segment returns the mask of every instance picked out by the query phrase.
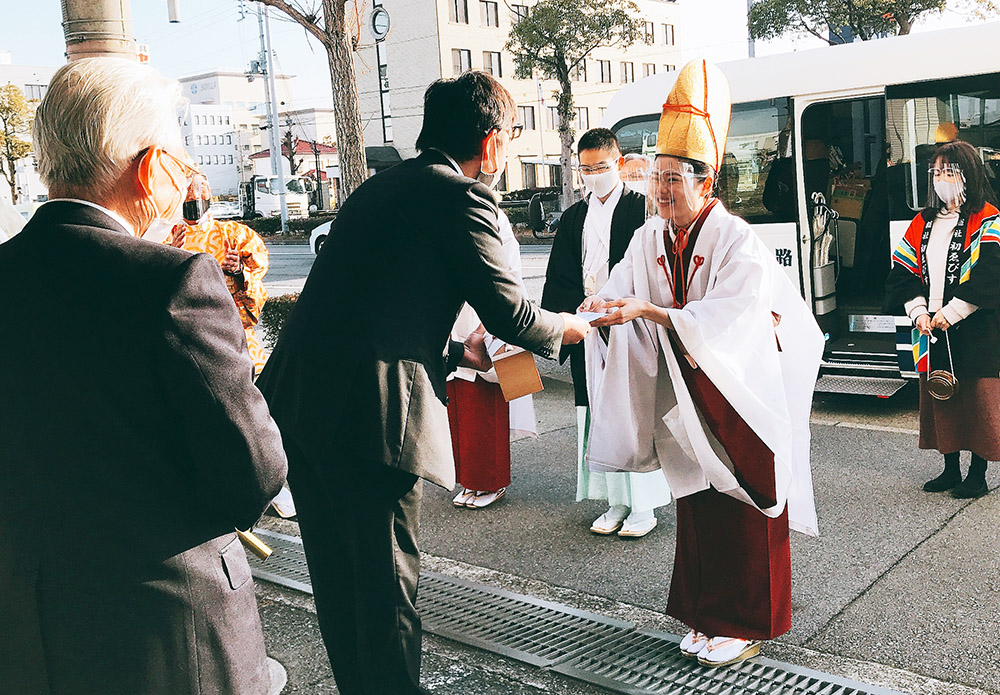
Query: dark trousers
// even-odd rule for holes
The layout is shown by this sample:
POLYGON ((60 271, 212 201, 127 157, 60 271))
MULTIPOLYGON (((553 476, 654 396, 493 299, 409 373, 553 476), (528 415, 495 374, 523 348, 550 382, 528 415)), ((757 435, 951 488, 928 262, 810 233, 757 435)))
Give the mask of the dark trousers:
POLYGON ((322 635, 341 695, 409 695, 426 693, 419 685, 421 642, 420 620, 415 608, 419 570, 417 539, 422 480, 409 473, 371 462, 346 459, 333 450, 326 461, 312 462, 288 445, 289 483, 293 492, 322 635))

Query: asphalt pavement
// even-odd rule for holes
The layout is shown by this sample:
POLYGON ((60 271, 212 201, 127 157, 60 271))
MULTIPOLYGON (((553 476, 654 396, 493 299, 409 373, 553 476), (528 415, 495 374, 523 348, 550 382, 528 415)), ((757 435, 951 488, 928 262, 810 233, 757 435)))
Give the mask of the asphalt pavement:
MULTIPOLYGON (((921 492, 921 483, 939 472, 940 456, 917 450, 915 400, 910 386, 892 399, 818 395, 814 404, 812 458, 820 538, 792 534, 793 630, 764 647, 766 656, 905 693, 1000 694, 1000 539, 998 535, 1000 466, 995 463, 987 474, 992 493, 974 502, 921 492)), ((426 484, 420 525, 425 568, 615 617, 626 617, 641 626, 681 634, 685 628, 663 614, 673 558, 675 526, 673 504, 657 510, 658 526, 647 538, 631 540, 594 536, 587 528, 603 510, 601 502, 575 502, 575 416, 568 370, 539 358, 546 390, 535 396, 540 436, 512 444, 512 484, 506 497, 485 510, 456 509, 450 502, 453 493, 426 484)), ((429 635, 424 642, 424 685, 434 693, 600 693, 606 691, 429 635)), ((269 651, 288 671, 287 693, 335 693, 309 597, 265 582, 257 582, 269 651)), ((539 294, 547 255, 533 248, 522 253, 530 296, 539 294)), ((306 258, 289 256, 282 283, 290 283, 306 258)), ((268 518, 263 525, 296 535, 295 523, 268 518)))

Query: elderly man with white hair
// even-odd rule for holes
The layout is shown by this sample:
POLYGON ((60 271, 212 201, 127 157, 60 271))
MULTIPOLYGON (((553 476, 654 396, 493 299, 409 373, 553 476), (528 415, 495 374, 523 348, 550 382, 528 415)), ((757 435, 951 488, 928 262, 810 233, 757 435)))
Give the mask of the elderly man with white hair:
POLYGON ((40 173, 52 196, 17 236, 0 246, 0 290, 6 309, 0 332, 5 357, 0 364, 0 589, 0 690, 24 695, 268 693, 269 684, 262 630, 245 553, 232 529, 251 527, 281 487, 287 469, 279 434, 257 389, 238 314, 215 259, 144 240, 153 228, 169 229, 179 213, 193 168, 187 165, 178 124, 180 85, 137 63, 98 57, 74 62, 57 71, 36 113, 34 136, 40 173))

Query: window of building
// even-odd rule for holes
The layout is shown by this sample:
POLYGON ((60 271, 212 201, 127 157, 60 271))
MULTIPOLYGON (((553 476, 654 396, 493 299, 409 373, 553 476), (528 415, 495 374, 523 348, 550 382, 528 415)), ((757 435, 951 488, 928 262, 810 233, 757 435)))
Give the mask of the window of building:
POLYGON ((202 136, 198 135, 194 137, 196 138, 195 139, 196 145, 201 145, 202 143, 202 136))
POLYGON ((519 20, 528 17, 528 6, 524 5, 511 5, 512 15, 512 23, 516 24, 519 20))
POLYGON ((644 36, 646 44, 651 45, 655 42, 655 26, 653 22, 644 22, 644 36))
POLYGON ((47 91, 47 85, 29 84, 25 84, 25 97, 29 100, 41 100, 47 91))
POLYGON ((634 82, 634 64, 631 62, 623 61, 621 64, 621 83, 634 82))
POLYGON ((599 60, 600 74, 600 82, 605 83, 612 83, 611 70, 611 61, 607 60, 599 60))
POLYGON ((191 136, 185 136, 185 146, 187 147, 191 145, 191 136))
POLYGON ((606 107, 599 107, 599 122, 603 122, 606 111, 606 107))
POLYGON ((471 69, 471 50, 467 49, 452 49, 453 71, 453 75, 459 75, 467 70, 471 69))
POLYGON ((522 182, 523 188, 528 189, 536 188, 537 186, 536 164, 522 163, 522 182))
POLYGON ((570 74, 571 79, 575 81, 586 82, 587 78, 586 64, 586 60, 581 60, 578 64, 571 69, 570 74))
POLYGON ((234 162, 233 156, 232 155, 228 155, 228 164, 233 164, 234 162))
POLYGON ((198 155, 197 157, 197 161, 199 165, 204 165, 204 159, 202 155, 198 155))
POLYGON ((200 125, 201 120, 201 117, 197 115, 195 115, 194 118, 194 124, 196 125, 200 125))
POLYGON ((559 165, 548 165, 549 172, 550 186, 555 187, 561 187, 562 183, 562 167, 559 165))
POLYGON ((582 132, 590 129, 589 120, 589 112, 587 107, 576 107, 576 112, 575 127, 578 132, 582 132))
POLYGON ((467 24, 469 23, 468 14, 468 0, 449 0, 449 18, 450 22, 467 24))
POLYGON ((218 165, 219 163, 219 156, 217 155, 213 155, 213 165, 218 165))
POLYGON ((648 77, 656 74, 656 68, 655 64, 647 63, 643 63, 643 77, 648 77))
POLYGON ((483 51, 483 70, 495 77, 502 77, 501 62, 501 52, 483 51))
POLYGON ((671 64, 665 64, 664 67, 665 71, 668 72, 674 71, 676 70, 676 66, 671 64))
POLYGON ((533 106, 518 106, 518 118, 525 130, 533 130, 536 128, 535 123, 535 112, 533 106))
POLYGON ((215 117, 214 115, 210 115, 209 118, 209 125, 215 125, 215 117))
POLYGON ((228 125, 230 124, 230 116, 226 115, 225 118, 225 124, 228 125))
POLYGON ((211 139, 211 144, 215 145, 218 144, 218 136, 212 134, 211 139))
POLYGON ((675 45, 675 32, 673 24, 662 24, 663 31, 664 35, 664 45, 675 45))
POLYGON ((227 134, 226 137, 226 144, 232 144, 232 136, 231 134, 227 134))
POLYGON ((480 4, 481 26, 488 27, 499 27, 498 16, 498 2, 487 0, 480 0, 480 4))
POLYGON ((546 107, 547 113, 547 121, 546 125, 548 130, 558 130, 559 118, 557 107, 551 106, 546 107))

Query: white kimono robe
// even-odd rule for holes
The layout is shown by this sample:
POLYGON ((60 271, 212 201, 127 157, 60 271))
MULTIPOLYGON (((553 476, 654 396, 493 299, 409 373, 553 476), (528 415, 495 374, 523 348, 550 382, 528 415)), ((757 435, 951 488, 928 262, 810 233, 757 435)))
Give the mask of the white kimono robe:
MULTIPOLYGON (((704 258, 701 267, 691 264, 687 305, 673 310, 672 289, 657 259, 665 253, 662 236, 665 220, 654 216, 636 233, 626 253, 598 294, 608 300, 634 296, 666 308, 683 348, 774 455, 777 505, 759 510, 772 519, 781 515, 787 501, 790 528, 818 536, 809 459, 809 419, 813 390, 823 349, 823 336, 801 296, 776 263, 772 255, 745 221, 726 212, 720 201, 708 215, 693 247, 692 259, 704 258), (772 312, 780 316, 780 325, 774 326, 772 312)), ((722 447, 705 424, 693 401, 669 343, 671 330, 641 319, 612 328, 601 382, 590 403, 594 411, 587 458, 592 469, 646 471, 661 468, 676 498, 712 488, 755 506, 732 472, 732 465, 722 447)), ((590 351, 600 339, 595 330, 587 338, 590 351)))

